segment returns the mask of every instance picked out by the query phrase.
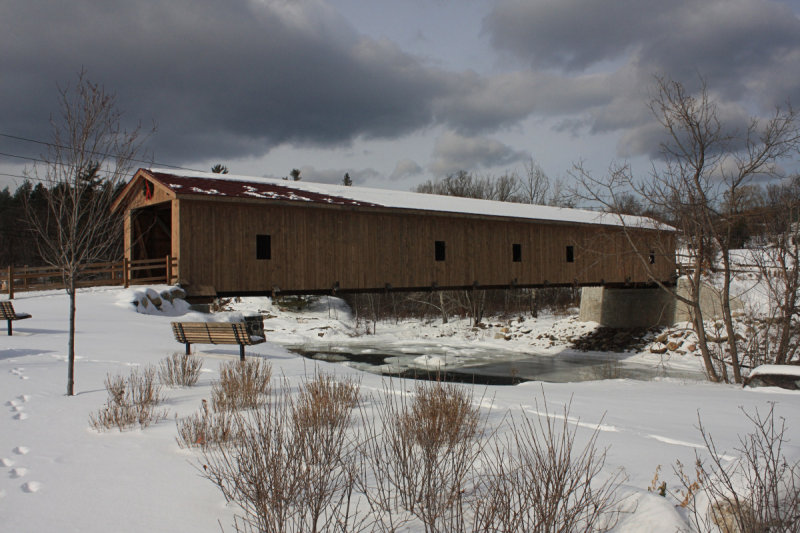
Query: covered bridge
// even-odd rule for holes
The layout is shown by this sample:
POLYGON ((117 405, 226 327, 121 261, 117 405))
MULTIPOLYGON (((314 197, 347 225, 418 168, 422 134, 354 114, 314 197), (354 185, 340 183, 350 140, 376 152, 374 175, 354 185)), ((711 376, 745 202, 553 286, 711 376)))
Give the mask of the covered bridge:
POLYGON ((115 201, 114 209, 125 212, 125 252, 127 259, 162 258, 169 255, 177 259, 177 280, 191 296, 211 296, 352 291, 530 287, 561 285, 647 285, 655 279, 672 283, 675 273, 674 230, 642 217, 621 217, 591 211, 431 195, 397 191, 174 170, 139 169, 115 201))

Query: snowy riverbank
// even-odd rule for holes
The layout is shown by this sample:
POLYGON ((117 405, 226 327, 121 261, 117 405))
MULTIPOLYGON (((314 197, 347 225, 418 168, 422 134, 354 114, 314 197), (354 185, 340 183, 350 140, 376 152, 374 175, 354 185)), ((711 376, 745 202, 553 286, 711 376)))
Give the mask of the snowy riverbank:
MULTIPOLYGON (((0 502, 3 531, 209 531, 229 530, 233 512, 213 485, 198 474, 196 453, 178 447, 174 419, 196 412, 217 376, 220 362, 238 357, 237 346, 198 346, 204 365, 199 385, 190 389, 165 389, 170 419, 144 430, 97 432, 90 428, 88 417, 105 403, 104 380, 107 374, 127 374, 133 366, 151 364, 182 348, 171 335, 168 316, 137 313, 131 303, 133 290, 93 289, 78 294, 76 396, 66 397, 67 296, 61 292, 21 293, 13 300, 17 311, 31 313, 34 318, 15 324, 14 335, 0 339, 0 502)), ((678 460, 691 466, 695 452, 704 450, 696 427, 699 415, 720 450, 734 451, 740 435, 751 430, 740 409, 766 411, 774 401, 777 414, 786 417, 790 442, 785 451, 792 460, 800 459, 800 423, 794 415, 800 407, 800 394, 772 388, 744 389, 738 386, 665 378, 654 381, 612 380, 565 383, 530 382, 511 387, 475 386, 475 400, 492 398, 482 406, 492 425, 511 412, 537 416, 543 393, 553 414, 571 401, 570 421, 579 426, 578 438, 588 438, 593 428, 599 427, 598 447, 607 448, 606 470, 624 469, 627 479, 622 487, 630 514, 623 514, 614 532, 673 531, 685 525, 685 518, 673 499, 659 497, 647 491, 658 465, 670 491, 680 487, 671 467, 678 460)), ((265 300, 247 299, 237 304, 236 312, 258 310, 266 313, 267 343, 248 348, 248 354, 270 360, 274 374, 296 385, 316 369, 360 378, 362 395, 382 392, 386 378, 339 364, 314 361, 292 354, 286 347, 316 342, 336 346, 361 343, 402 349, 418 343, 440 346, 451 361, 471 358, 470 350, 515 352, 536 351, 554 357, 567 353, 562 340, 592 327, 568 317, 545 317, 508 323, 492 321, 492 327, 474 329, 467 323, 378 325, 377 335, 359 335, 347 310, 336 301, 321 301, 314 309, 300 313, 282 310, 265 300)), ((646 351, 614 357, 654 366, 666 364, 698 370, 699 360, 692 354, 661 356, 646 351)), ((393 380, 390 386, 408 390, 408 381, 393 380)), ((439 364, 431 357, 418 365, 439 364)))

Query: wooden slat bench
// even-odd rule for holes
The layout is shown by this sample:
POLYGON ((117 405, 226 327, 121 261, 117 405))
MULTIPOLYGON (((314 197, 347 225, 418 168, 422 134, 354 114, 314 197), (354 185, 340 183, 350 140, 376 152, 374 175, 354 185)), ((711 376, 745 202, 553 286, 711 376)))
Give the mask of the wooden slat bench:
POLYGON ((7 327, 8 335, 11 336, 13 331, 12 328, 12 321, 31 318, 31 315, 26 313, 17 314, 13 308, 13 304, 9 301, 0 301, 0 319, 7 320, 8 325, 7 327))
POLYGON ((246 323, 218 322, 171 322, 172 328, 176 340, 186 345, 186 355, 190 354, 190 344, 238 344, 240 348, 240 360, 245 361, 244 347, 265 342, 265 338, 258 336, 252 336, 248 333, 246 323))

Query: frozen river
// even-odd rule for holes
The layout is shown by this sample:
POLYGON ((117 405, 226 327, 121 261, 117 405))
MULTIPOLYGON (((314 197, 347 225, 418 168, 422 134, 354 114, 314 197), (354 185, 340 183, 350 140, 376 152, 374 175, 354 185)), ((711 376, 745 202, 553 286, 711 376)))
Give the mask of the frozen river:
POLYGON ((628 354, 589 353, 566 350, 555 355, 537 353, 500 350, 494 347, 481 347, 443 344, 437 342, 415 341, 378 345, 361 342, 355 343, 316 343, 288 346, 294 352, 313 359, 342 363, 355 368, 373 373, 410 377, 444 372, 454 378, 484 383, 499 384, 533 380, 557 383, 589 381, 604 379, 631 379, 645 381, 663 377, 703 381, 707 378, 702 372, 629 360, 628 354))

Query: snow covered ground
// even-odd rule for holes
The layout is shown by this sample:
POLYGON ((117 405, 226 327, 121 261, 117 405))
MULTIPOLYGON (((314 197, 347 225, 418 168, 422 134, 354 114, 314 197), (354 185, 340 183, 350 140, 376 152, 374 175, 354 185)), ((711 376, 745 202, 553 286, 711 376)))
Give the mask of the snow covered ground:
MULTIPOLYGON (((197 346, 205 363, 198 387, 165 389, 170 419, 143 430, 95 432, 88 419, 107 400, 103 382, 107 374, 127 375, 135 365, 155 364, 169 354, 184 349, 172 338, 169 315, 187 312, 180 306, 163 314, 138 314, 131 302, 136 291, 110 288, 81 291, 78 297, 76 396, 66 398, 67 296, 62 292, 19 293, 13 302, 17 311, 33 314, 33 318, 15 323, 14 335, 0 337, 0 531, 172 531, 217 532, 230 526, 235 509, 226 505, 219 491, 197 472, 197 453, 178 448, 174 418, 195 414, 217 376, 219 363, 239 357, 237 346, 197 346)), ((686 525, 676 501, 647 492, 657 466, 670 491, 680 487, 671 466, 678 460, 690 466, 704 446, 696 428, 699 416, 719 448, 734 457, 739 435, 752 430, 740 409, 766 411, 774 401, 776 413, 786 418, 790 442, 785 451, 791 460, 800 459, 800 394, 773 388, 749 389, 694 380, 659 378, 649 381, 618 379, 572 383, 527 382, 516 386, 474 386, 476 403, 481 401, 490 424, 498 424, 509 411, 537 416, 545 394, 550 412, 558 413, 571 401, 570 423, 579 426, 579 438, 587 438, 599 426, 599 447, 608 448, 607 471, 623 468, 628 478, 622 487, 630 513, 623 515, 614 532, 673 531, 686 525)), ((494 351, 501 354, 535 352, 551 357, 571 357, 564 340, 593 328, 568 317, 548 317, 509 324, 491 320, 491 327, 474 329, 467 324, 377 323, 377 335, 365 336, 338 300, 320 300, 313 309, 300 313, 283 311, 266 299, 247 299, 236 304, 236 311, 264 311, 268 342, 248 348, 248 355, 268 358, 276 375, 296 384, 318 368, 331 373, 360 376, 362 394, 381 393, 387 378, 340 364, 314 361, 293 354, 285 346, 323 344, 331 348, 360 345, 365 349, 389 348, 399 351, 412 348, 415 356, 404 363, 428 367, 440 364, 445 353, 449 364, 469 363, 476 352, 482 362, 494 351)), ((666 356, 647 352, 612 356, 627 363, 699 370, 699 359, 689 353, 666 356)), ((410 382, 392 379, 391 386, 408 390, 410 382)))

